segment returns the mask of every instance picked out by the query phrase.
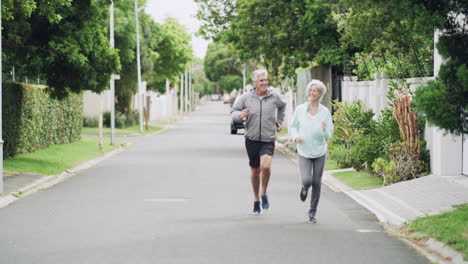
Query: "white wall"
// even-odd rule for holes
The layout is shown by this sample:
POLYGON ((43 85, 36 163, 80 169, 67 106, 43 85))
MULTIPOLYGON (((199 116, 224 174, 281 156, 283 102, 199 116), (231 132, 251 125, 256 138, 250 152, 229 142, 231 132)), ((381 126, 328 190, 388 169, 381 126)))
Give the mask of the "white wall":
POLYGON ((93 92, 89 91, 85 91, 83 95, 83 115, 87 117, 98 117, 101 112, 110 112, 111 110, 111 102, 110 91, 106 90, 101 93, 102 94, 97 94, 93 92))
MULTIPOLYGON (((168 95, 159 95, 151 91, 146 93, 146 97, 150 97, 150 120, 162 120, 175 119, 177 114, 177 97, 172 90, 168 95)), ((110 91, 106 90, 100 94, 98 94, 88 91, 85 92, 83 96, 84 101, 83 106, 83 115, 87 117, 98 117, 100 112, 111 112, 111 102, 110 91)), ((133 99, 132 109, 139 111, 139 103, 138 96, 134 96, 133 99)), ((146 99, 145 104, 146 106, 146 99)))

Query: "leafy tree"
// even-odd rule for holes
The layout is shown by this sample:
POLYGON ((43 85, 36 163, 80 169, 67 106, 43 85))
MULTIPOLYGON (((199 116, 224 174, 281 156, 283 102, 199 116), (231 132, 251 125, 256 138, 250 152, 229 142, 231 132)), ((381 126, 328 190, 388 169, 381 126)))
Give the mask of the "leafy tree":
POLYGON ((147 76, 150 85, 152 89, 156 89, 160 91, 164 91, 166 78, 173 82, 179 78, 180 74, 186 70, 187 66, 193 59, 193 50, 190 43, 191 41, 191 36, 179 22, 174 18, 169 18, 160 26, 158 31, 155 27, 153 33, 160 33, 159 39, 153 38, 153 42, 149 44, 150 47, 147 52, 147 57, 151 60, 152 67, 145 70, 145 76, 147 76))
POLYGON ((232 44, 240 54, 240 58, 262 61, 272 73, 274 77, 281 73, 287 76, 294 76, 296 68, 309 66, 312 60, 324 64, 334 65, 340 63, 347 55, 338 45, 339 35, 336 28, 336 23, 332 20, 331 11, 334 2, 326 1, 299 0, 279 1, 255 0, 222 1, 226 4, 223 8, 217 1, 203 0, 197 0, 200 8, 197 16, 205 22, 199 32, 207 37, 213 37, 232 44))
MULTIPOLYGON (((140 36, 140 53, 142 76, 142 80, 147 82, 147 89, 163 92, 165 91, 165 82, 166 78, 172 82, 176 80, 185 69, 187 64, 192 60, 192 49, 190 45, 190 36, 180 24, 175 19, 171 18, 167 19, 164 24, 157 23, 147 14, 140 12, 139 16, 140 36)), ((116 82, 117 111, 124 113, 129 113, 133 95, 137 90, 136 38, 136 33, 134 11, 134 2, 131 0, 121 0, 116 3, 115 20, 116 24, 115 29, 115 43, 121 57, 122 64, 121 79, 116 82)), ((143 5, 146 1, 140 1, 139 5, 143 5)))
POLYGON ((431 21, 430 15, 423 7, 415 6, 411 2, 367 0, 360 1, 350 0, 341 0, 342 8, 334 10, 334 18, 342 35, 340 42, 345 49, 354 48, 357 53, 353 56, 353 61, 357 68, 355 72, 362 79, 372 79, 374 73, 384 72, 392 78, 403 78, 432 75, 433 27, 431 23, 421 24, 416 21, 431 21))
MULTIPOLYGON (((192 76, 194 84, 194 90, 200 94, 200 96, 211 94, 215 93, 214 88, 214 83, 212 82, 206 77, 203 65, 203 61, 200 59, 196 58, 194 63, 193 64, 192 72, 192 76)), ((180 88, 180 83, 179 86, 180 88)))
POLYGON ((238 90, 242 91, 242 84, 243 80, 242 76, 236 75, 224 75, 219 79, 218 84, 223 93, 229 93, 234 90, 238 90))
MULTIPOLYGON (((204 68, 206 76, 209 80, 215 83, 217 93, 221 92, 226 88, 219 87, 221 78, 228 75, 231 76, 239 76, 240 82, 239 88, 242 86, 241 61, 235 52, 233 48, 229 45, 224 44, 220 42, 209 43, 208 47, 204 62, 204 68)), ((226 78, 223 83, 226 84, 226 78)))
POLYGON ((7 62, 31 76, 36 76, 46 80, 48 88, 52 95, 61 98, 67 96, 69 92, 79 92, 83 90, 90 90, 98 93, 107 88, 111 73, 120 71, 120 65, 117 51, 111 50, 107 34, 106 18, 110 2, 109 0, 97 0, 93 1, 85 0, 55 0, 51 1, 39 0, 11 0, 2 2, 2 16, 4 29, 2 42, 4 55, 7 62))
MULTIPOLYGON (((423 112, 428 122, 454 134, 468 134, 468 33, 467 28, 468 22, 468 2, 463 0, 443 0, 439 1, 413 1, 418 5, 423 6, 431 15, 434 21, 433 25, 437 28, 441 30, 442 34, 437 45, 439 52, 445 61, 441 66, 440 71, 435 81, 417 89, 414 102, 416 109, 423 112)), ((427 23, 427 21, 417 21, 420 23, 427 23)))

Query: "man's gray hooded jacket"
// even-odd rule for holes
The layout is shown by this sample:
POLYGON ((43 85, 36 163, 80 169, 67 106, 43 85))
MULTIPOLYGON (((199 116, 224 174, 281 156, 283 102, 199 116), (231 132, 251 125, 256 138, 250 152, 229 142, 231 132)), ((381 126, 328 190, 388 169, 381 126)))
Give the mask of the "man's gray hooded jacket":
POLYGON ((282 123, 284 119, 284 114, 286 103, 280 99, 280 95, 276 93, 269 87, 266 94, 261 100, 257 94, 255 89, 253 89, 244 93, 237 99, 232 107, 231 114, 234 121, 240 122, 241 120, 239 116, 242 110, 246 108, 249 109, 249 113, 246 119, 245 137, 251 140, 267 142, 274 142, 276 138, 276 121, 282 123))

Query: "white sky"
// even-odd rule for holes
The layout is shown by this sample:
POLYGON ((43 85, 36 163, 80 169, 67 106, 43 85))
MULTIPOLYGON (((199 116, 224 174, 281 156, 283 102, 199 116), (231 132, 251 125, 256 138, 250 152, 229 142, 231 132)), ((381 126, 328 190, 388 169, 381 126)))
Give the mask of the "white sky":
POLYGON ((145 10, 146 13, 150 14, 155 21, 162 24, 167 17, 173 17, 177 19, 186 29, 188 33, 192 34, 192 47, 193 47, 195 56, 204 59, 206 52, 207 47, 209 42, 201 37, 197 37, 193 34, 198 30, 200 23, 195 16, 197 11, 197 7, 196 3, 192 0, 147 0, 147 4, 145 10))

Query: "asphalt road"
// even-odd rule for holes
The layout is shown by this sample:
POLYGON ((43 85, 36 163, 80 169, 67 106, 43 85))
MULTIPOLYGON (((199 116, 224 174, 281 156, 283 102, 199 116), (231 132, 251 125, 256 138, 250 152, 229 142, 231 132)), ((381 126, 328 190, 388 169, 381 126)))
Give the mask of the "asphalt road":
POLYGON ((0 210, 0 264, 25 263, 58 263, 62 264, 85 263, 256 263, 429 263, 400 241, 387 235, 377 221, 376 217, 342 193, 336 193, 324 186, 317 214, 318 224, 307 223, 308 200, 304 204, 299 199, 300 184, 297 169, 293 163, 278 152, 274 156, 269 193, 271 209, 262 215, 251 214, 253 200, 249 177, 249 170, 242 135, 230 135, 228 107, 219 102, 209 102, 170 130, 158 135, 129 138, 134 144, 127 150, 57 185, 24 198, 0 210))

